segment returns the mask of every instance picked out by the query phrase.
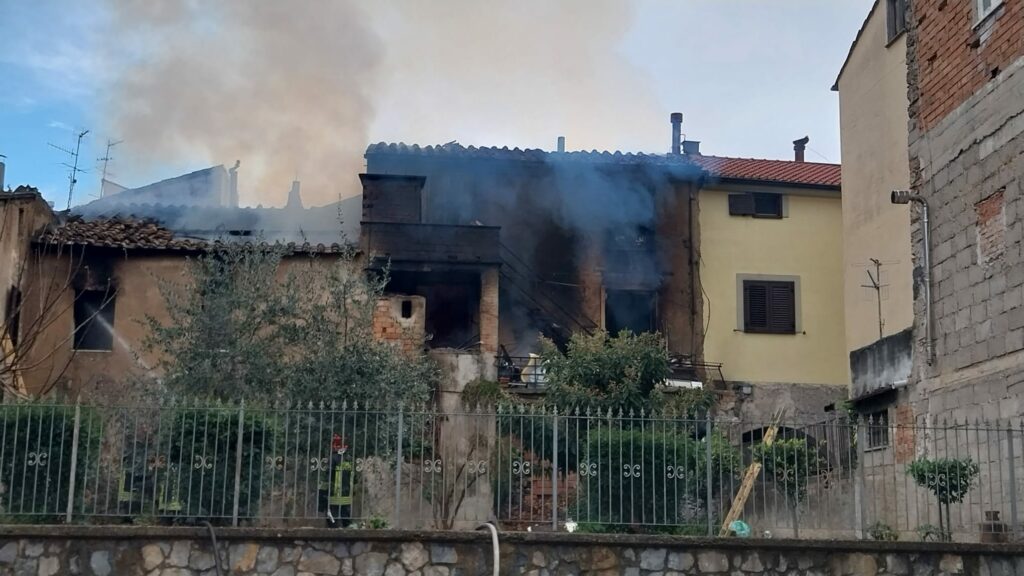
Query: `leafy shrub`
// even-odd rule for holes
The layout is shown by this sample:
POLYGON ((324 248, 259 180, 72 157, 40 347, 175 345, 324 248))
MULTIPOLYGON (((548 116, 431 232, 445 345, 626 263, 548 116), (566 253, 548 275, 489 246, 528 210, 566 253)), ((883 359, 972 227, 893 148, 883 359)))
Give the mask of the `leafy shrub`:
MULTIPOLYGON (((72 460, 75 407, 37 404, 13 404, 0 407, 0 439, 0 480, 3 484, 3 491, 0 495, 0 508, 6 516, 20 520, 26 519, 41 522, 53 522, 66 513, 72 460)), ((82 408, 80 414, 79 442, 77 454, 76 475, 79 487, 76 491, 76 499, 80 499, 83 474, 94 468, 100 437, 99 419, 91 409, 82 408)))
POLYGON ((930 531, 921 538, 927 540, 929 535, 945 540, 951 540, 950 503, 959 503, 966 497, 980 471, 979 466, 969 458, 958 459, 948 458, 940 458, 934 459, 920 458, 907 465, 907 474, 911 476, 918 485, 931 491, 939 503, 939 523, 938 532, 930 531))
MULTIPOLYGON (((235 495, 234 486, 238 454, 239 412, 238 408, 179 408, 174 411, 163 433, 169 465, 158 475, 159 498, 163 503, 163 514, 175 512, 186 520, 232 518, 235 495)), ((260 503, 263 469, 263 447, 273 444, 274 432, 260 416, 247 411, 242 420, 242 445, 239 493, 239 517, 256 517, 260 503)))
POLYGON ((650 409, 649 398, 656 386, 664 382, 669 373, 669 358, 661 335, 648 333, 634 334, 625 330, 616 335, 600 332, 590 335, 578 333, 573 335, 564 354, 550 341, 542 340, 542 352, 548 385, 548 401, 559 407, 563 412, 578 407, 588 406, 601 409, 630 410, 650 409))
POLYGON ((971 458, 955 459, 946 458, 938 459, 920 458, 910 463, 907 468, 907 474, 911 476, 918 485, 927 489, 933 493, 941 504, 957 503, 962 501, 972 487, 973 482, 979 473, 979 467, 971 458))
POLYGON ((761 462, 765 474, 774 480, 776 489, 783 493, 794 507, 806 498, 808 481, 811 473, 825 466, 816 450, 809 446, 805 438, 789 438, 777 440, 771 445, 760 444, 754 447, 753 456, 756 461, 761 462))
POLYGON ((868 527, 868 534, 873 540, 880 541, 899 541, 899 533, 890 526, 882 522, 877 522, 868 527))
POLYGON ((580 457, 577 488, 579 513, 575 515, 584 521, 617 524, 683 524, 699 522, 702 527, 706 522, 703 511, 707 509, 707 453, 709 441, 711 452, 711 494, 715 497, 736 478, 740 465, 739 452, 717 433, 703 440, 670 432, 604 429, 593 432, 580 457))

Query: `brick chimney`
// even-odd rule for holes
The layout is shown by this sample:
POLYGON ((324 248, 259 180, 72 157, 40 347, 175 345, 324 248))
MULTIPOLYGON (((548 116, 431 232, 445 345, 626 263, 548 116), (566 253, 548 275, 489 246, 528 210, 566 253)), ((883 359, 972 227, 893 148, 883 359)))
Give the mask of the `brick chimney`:
POLYGON ((805 149, 810 137, 806 136, 802 138, 793 141, 794 147, 794 160, 797 162, 805 162, 805 149))

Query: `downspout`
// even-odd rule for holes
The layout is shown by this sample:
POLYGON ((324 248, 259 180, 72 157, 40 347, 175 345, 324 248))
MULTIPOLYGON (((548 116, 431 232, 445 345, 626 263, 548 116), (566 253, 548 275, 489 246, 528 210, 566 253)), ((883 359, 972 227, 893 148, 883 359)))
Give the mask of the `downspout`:
POLYGON ((935 358, 935 350, 933 330, 932 281, 930 243, 929 206, 924 198, 907 190, 892 190, 891 195, 891 203, 896 204, 908 204, 912 202, 920 206, 922 226, 924 280, 925 304, 926 360, 928 365, 933 365, 935 358))

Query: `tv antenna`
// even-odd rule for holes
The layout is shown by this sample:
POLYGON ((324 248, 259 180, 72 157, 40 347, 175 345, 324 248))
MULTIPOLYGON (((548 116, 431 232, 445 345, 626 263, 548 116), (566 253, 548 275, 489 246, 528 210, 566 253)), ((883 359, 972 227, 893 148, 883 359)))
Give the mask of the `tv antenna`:
POLYGON ((77 174, 86 172, 86 170, 78 168, 78 164, 81 141, 89 132, 89 130, 84 130, 77 135, 76 147, 74 151, 51 143, 48 145, 70 156, 72 160, 71 164, 65 162, 61 164, 69 169, 69 187, 67 207, 69 210, 71 202, 74 188, 77 181, 77 174))
POLYGON ((884 319, 882 313, 882 302, 881 289, 887 286, 880 283, 881 279, 880 273, 882 265, 881 261, 875 258, 869 258, 870 262, 875 266, 874 276, 869 268, 866 271, 871 283, 863 285, 860 287, 874 289, 876 293, 878 316, 879 339, 883 339, 884 327, 884 319))
POLYGON ((108 162, 114 158, 111 155, 111 149, 119 144, 124 142, 124 140, 117 140, 115 141, 107 138, 106 151, 103 157, 97 159, 98 162, 103 162, 102 168, 101 179, 100 197, 103 197, 105 188, 104 185, 108 171, 108 162))

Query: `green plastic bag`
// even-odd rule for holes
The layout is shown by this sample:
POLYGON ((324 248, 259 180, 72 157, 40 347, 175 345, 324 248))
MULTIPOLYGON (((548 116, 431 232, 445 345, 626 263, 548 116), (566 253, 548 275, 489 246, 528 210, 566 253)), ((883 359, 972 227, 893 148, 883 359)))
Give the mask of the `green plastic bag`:
POLYGON ((747 538, 750 536, 751 530, 748 524, 740 520, 737 520, 730 523, 729 526, 730 531, 738 537, 743 538, 747 538))

